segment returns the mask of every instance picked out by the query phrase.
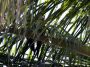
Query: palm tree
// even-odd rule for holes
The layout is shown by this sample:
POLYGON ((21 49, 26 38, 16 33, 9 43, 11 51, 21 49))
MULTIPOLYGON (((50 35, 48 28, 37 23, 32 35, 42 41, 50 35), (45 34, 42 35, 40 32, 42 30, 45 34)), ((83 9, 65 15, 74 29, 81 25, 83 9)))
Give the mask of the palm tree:
POLYGON ((5 65, 9 67, 42 67, 40 66, 49 67, 62 67, 67 66, 71 67, 76 66, 90 66, 90 26, 89 15, 90 15, 89 11, 90 5, 90 1, 88 0, 0 0, 0 42, 0 64, 1 66, 5 65))

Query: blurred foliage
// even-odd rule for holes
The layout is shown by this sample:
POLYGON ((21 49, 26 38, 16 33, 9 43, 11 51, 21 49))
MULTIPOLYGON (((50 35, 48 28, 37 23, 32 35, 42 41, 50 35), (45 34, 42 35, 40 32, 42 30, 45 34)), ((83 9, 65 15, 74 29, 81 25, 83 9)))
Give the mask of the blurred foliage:
POLYGON ((84 66, 89 67, 90 65, 90 42, 90 1, 88 0, 0 0, 0 42, 0 66, 5 65, 8 67, 50 67, 63 67, 67 66, 71 67, 76 66, 84 66))

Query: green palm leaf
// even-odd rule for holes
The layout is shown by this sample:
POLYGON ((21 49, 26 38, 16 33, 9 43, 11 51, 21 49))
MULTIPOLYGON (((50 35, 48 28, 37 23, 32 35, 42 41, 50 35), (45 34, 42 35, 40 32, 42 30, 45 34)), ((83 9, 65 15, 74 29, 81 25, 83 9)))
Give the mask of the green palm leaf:
POLYGON ((69 67, 78 66, 90 66, 90 43, 90 25, 89 18, 90 12, 89 14, 90 2, 87 0, 83 1, 83 0, 45 0, 44 1, 43 3, 42 0, 0 0, 0 42, 0 63, 9 67, 13 67, 24 66, 28 67, 32 66, 33 67, 38 65, 40 66, 45 65, 46 67, 62 66, 71 66, 69 67), (45 63, 48 62, 48 64, 45 63))

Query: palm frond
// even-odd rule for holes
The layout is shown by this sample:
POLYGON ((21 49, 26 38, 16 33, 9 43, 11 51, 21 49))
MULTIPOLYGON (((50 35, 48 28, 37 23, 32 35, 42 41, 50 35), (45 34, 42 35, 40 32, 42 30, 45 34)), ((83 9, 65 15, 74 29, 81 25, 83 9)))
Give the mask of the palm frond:
POLYGON ((0 42, 0 63, 7 66, 12 67, 24 66, 28 67, 33 66, 33 67, 39 65, 39 66, 43 66, 45 65, 46 67, 55 66, 66 66, 66 65, 71 67, 76 66, 90 66, 90 60, 89 62, 90 52, 90 24, 89 19, 90 13, 89 15, 90 2, 87 0, 83 1, 83 0, 45 0, 44 1, 43 3, 41 0, 0 0, 0 42), (48 62, 48 64, 45 63, 48 62), (3 60, 4 58, 4 62, 3 60))

